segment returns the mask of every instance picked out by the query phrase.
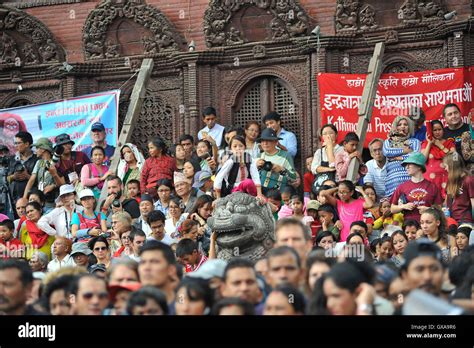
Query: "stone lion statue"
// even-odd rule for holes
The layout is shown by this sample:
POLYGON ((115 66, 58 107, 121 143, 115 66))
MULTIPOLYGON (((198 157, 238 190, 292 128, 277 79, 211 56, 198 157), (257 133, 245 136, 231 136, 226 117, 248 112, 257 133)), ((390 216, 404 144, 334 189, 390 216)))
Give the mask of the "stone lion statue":
POLYGON ((228 260, 233 257, 243 257, 253 260, 257 260, 265 256, 268 251, 272 248, 275 241, 275 222, 270 207, 266 204, 262 204, 254 197, 244 193, 237 192, 216 201, 216 205, 214 209, 213 216, 208 219, 207 224, 213 231, 218 233, 217 240, 217 257, 221 259, 228 260))

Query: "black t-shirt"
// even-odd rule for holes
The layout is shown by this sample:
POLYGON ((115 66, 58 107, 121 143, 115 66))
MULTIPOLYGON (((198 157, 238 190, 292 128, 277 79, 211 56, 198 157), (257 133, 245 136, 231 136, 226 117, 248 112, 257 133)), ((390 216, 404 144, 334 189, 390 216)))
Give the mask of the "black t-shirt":
POLYGON ((136 219, 136 218, 140 217, 140 213, 139 206, 138 202, 134 199, 125 199, 122 204, 124 210, 131 215, 132 219, 136 219))
POLYGON ((462 157, 461 144, 461 137, 464 132, 468 132, 469 130, 469 125, 464 123, 463 124, 460 128, 455 130, 451 130, 447 127, 444 128, 444 139, 451 139, 455 142, 457 151, 462 157))

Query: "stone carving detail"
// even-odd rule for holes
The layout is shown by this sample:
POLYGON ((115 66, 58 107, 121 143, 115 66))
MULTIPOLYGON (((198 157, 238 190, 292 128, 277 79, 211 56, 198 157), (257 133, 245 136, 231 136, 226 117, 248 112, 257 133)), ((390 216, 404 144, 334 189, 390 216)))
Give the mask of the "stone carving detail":
POLYGON ((385 43, 387 44, 396 43, 399 41, 398 36, 398 32, 395 30, 390 30, 385 33, 385 43))
POLYGON ((211 0, 204 16, 204 31, 206 38, 206 43, 208 47, 217 47, 221 46, 241 44, 248 41, 237 28, 231 25, 231 20, 234 14, 242 8, 254 6, 271 14, 273 18, 270 24, 271 32, 271 37, 267 37, 268 40, 281 39, 287 39, 292 37, 305 36, 307 33, 309 25, 309 19, 304 10, 297 0, 211 0))
POLYGON ((109 28, 116 19, 127 19, 148 29, 152 34, 152 36, 142 38, 143 50, 143 54, 155 54, 160 52, 178 50, 182 45, 183 41, 170 22, 158 9, 150 5, 146 4, 144 0, 103 0, 89 15, 83 29, 83 40, 86 58, 91 59, 114 58, 120 56, 120 45, 112 40, 107 40, 107 35, 109 28))
POLYGON ((0 6, 0 64, 15 64, 15 66, 19 66, 53 62, 60 60, 63 56, 63 52, 56 43, 48 29, 40 22, 26 13, 15 9, 0 6))
POLYGON ((254 58, 259 58, 257 59, 265 58, 266 56, 266 50, 265 46, 261 45, 255 45, 252 50, 253 52, 254 58))
POLYGON ((410 0, 406 0, 399 9, 398 14, 399 19, 403 21, 403 23, 408 24, 418 23, 419 21, 432 20, 442 20, 446 12, 441 5, 434 1, 426 1, 410 0))
POLYGON ((336 8, 336 14, 335 19, 336 27, 336 31, 373 29, 378 27, 375 17, 376 13, 375 8, 371 5, 367 4, 363 4, 358 0, 338 0, 336 8))

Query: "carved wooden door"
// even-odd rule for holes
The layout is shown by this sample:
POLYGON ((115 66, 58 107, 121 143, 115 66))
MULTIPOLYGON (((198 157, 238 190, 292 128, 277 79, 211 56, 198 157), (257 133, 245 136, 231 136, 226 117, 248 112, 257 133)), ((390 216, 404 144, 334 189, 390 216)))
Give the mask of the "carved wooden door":
POLYGON ((299 141, 300 129, 300 117, 297 99, 288 84, 281 79, 269 76, 265 76, 257 79, 249 83, 240 93, 233 111, 233 124, 244 126, 247 122, 252 121, 261 122, 263 116, 272 111, 278 112, 282 118, 282 124, 284 128, 296 134, 299 141))

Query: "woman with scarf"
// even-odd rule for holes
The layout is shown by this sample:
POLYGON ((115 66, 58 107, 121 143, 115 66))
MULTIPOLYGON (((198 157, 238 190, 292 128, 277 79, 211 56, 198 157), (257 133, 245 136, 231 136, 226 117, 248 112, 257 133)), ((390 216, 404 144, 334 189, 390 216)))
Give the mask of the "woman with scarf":
POLYGON ((135 144, 127 143, 121 147, 121 158, 117 170, 117 175, 122 181, 124 189, 124 194, 127 198, 128 190, 127 183, 131 180, 136 180, 140 181, 140 174, 143 167, 145 161, 144 157, 135 144))
POLYGON ((389 134, 388 139, 384 141, 383 150, 383 154, 388 160, 386 168, 387 168, 386 185, 386 196, 391 196, 399 185, 411 179, 406 170, 402 165, 403 160, 407 158, 410 153, 415 152, 419 152, 421 145, 419 140, 413 138, 414 130, 414 126, 411 120, 405 116, 397 116, 392 125, 392 129, 389 134))
POLYGON ((55 238, 49 235, 38 226, 38 222, 42 215, 42 208, 40 204, 36 202, 31 202, 26 205, 26 217, 22 217, 20 221, 20 231, 19 238, 26 248, 26 259, 30 260, 35 251, 40 251, 46 254, 51 261, 51 247, 54 242, 55 238))

